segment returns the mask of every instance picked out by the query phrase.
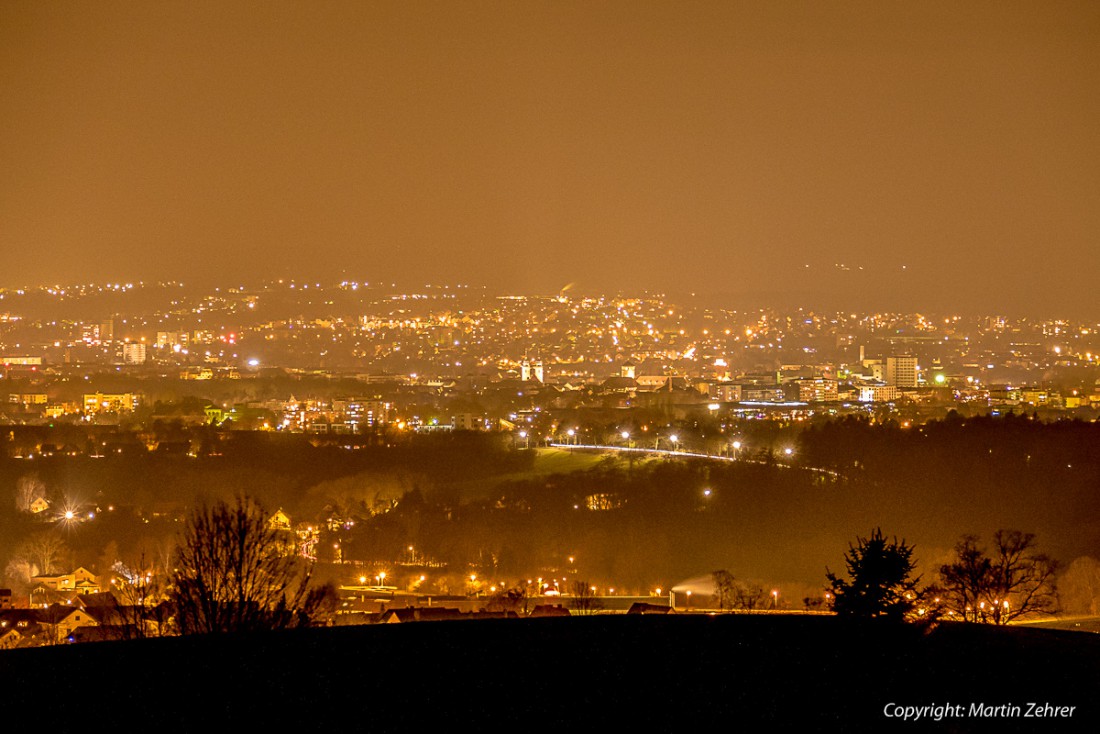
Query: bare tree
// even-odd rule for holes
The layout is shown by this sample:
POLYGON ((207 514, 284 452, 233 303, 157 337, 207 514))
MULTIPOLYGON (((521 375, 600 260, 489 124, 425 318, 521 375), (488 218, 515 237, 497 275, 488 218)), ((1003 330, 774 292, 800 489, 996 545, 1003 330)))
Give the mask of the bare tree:
POLYGON ((528 591, 526 585, 518 584, 510 588, 501 588, 491 595, 487 607, 488 611, 514 612, 518 614, 525 611, 528 598, 528 591))
POLYGON ((1060 574, 1058 582, 1059 596, 1063 612, 1092 616, 1100 614, 1100 563, 1095 558, 1084 556, 1076 559, 1060 574))
POLYGON ((60 571, 62 565, 71 553, 67 545, 56 531, 45 531, 33 535, 18 547, 13 555, 14 560, 25 562, 29 576, 46 575, 60 571))
POLYGON ((10 560, 5 568, 4 576, 6 583, 10 585, 17 590, 17 593, 24 593, 30 588, 30 580, 35 574, 36 569, 32 568, 30 562, 22 558, 16 557, 10 560))
POLYGON ((116 562, 111 569, 115 575, 112 588, 116 599, 115 616, 120 626, 120 638, 125 639, 139 639, 155 636, 163 636, 169 632, 169 616, 166 604, 168 591, 163 574, 159 574, 155 566, 143 549, 138 559, 130 563, 116 562))
POLYGON ((955 561, 940 568, 942 591, 948 611, 963 620, 996 624, 1006 624, 1025 615, 1054 612, 1057 600, 1054 580, 1058 567, 1057 562, 1038 551, 1034 534, 1013 530, 999 530, 995 533, 992 547, 988 552, 978 545, 979 539, 971 535, 964 536, 955 547, 955 561))
POLYGON ((578 614, 583 615, 593 614, 598 610, 604 608, 601 600, 596 597, 594 588, 586 581, 577 580, 571 583, 571 597, 570 608, 578 614))
POLYGON ((734 608, 737 590, 737 586, 734 575, 727 570, 719 570, 712 573, 712 578, 715 591, 715 596, 719 610, 729 610, 734 608))
POLYGON ((224 502, 194 510, 177 550, 177 567, 170 596, 176 610, 176 621, 181 633, 219 633, 279 629, 309 625, 311 612, 324 600, 325 590, 311 591, 309 587, 311 567, 304 567, 300 560, 288 552, 277 531, 269 526, 266 512, 250 498, 239 498, 231 505, 224 502))
POLYGON ((761 607, 766 596, 763 588, 758 584, 737 583, 735 590, 734 599, 735 608, 751 612, 757 608, 761 607))
POLYGON ((24 512, 30 512, 32 503, 38 498, 45 496, 45 486, 36 474, 31 474, 22 477, 18 480, 15 491, 15 505, 17 510, 24 512))

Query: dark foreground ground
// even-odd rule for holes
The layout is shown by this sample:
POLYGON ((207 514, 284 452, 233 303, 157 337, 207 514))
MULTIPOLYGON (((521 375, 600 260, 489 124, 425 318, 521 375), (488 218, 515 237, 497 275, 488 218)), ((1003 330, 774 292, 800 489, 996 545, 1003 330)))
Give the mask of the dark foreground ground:
POLYGON ((448 622, 307 630, 258 636, 182 638, 0 652, 0 708, 10 723, 15 712, 38 712, 52 731, 82 728, 99 717, 145 731, 258 730, 259 725, 284 731, 405 731, 415 724, 432 723, 431 731, 567 728, 573 731, 873 731, 997 731, 1100 730, 1100 635, 1039 629, 944 625, 928 635, 909 627, 846 623, 834 617, 762 616, 610 616, 558 619, 448 622), (907 724, 883 715, 886 705, 960 704, 967 715, 907 724), (1036 719, 1023 716, 1031 702, 1077 707, 1070 719, 1036 719), (1020 706, 1019 716, 978 719, 968 716, 973 703, 1020 706))

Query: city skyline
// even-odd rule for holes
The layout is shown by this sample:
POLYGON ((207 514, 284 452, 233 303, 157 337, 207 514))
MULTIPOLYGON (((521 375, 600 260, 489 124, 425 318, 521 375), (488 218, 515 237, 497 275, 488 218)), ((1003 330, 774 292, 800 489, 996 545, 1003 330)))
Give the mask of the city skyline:
POLYGON ((1100 233, 1100 5, 1094 0, 842 0, 421 0, 148 0, 144 2, 0 1, 0 674, 15 682, 8 699, 66 727, 73 707, 40 705, 66 675, 90 710, 79 722, 126 717, 153 725, 407 729, 432 725, 680 729, 730 722, 782 729, 877 730, 933 720, 956 732, 1020 725, 1031 719, 1096 720, 1100 645, 1100 314, 1091 278, 1100 233))

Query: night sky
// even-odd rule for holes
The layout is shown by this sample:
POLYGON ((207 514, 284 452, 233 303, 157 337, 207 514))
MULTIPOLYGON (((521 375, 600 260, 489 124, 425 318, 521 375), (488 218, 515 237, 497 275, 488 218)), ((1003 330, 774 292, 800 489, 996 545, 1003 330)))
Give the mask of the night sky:
POLYGON ((78 3, 5 0, 0 6, 0 285, 173 278, 231 282, 290 276, 423 283, 472 283, 500 290, 554 292, 571 281, 581 290, 651 289, 714 294, 784 294, 824 301, 919 308, 1051 309, 1100 319, 1095 299, 1100 217, 1100 2, 552 2, 470 3, 272 2, 78 3))

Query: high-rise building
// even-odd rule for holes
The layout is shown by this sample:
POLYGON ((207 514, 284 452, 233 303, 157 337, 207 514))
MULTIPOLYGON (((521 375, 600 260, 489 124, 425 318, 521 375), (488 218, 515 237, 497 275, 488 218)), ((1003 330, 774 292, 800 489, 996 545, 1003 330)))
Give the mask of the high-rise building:
POLYGON ((889 385, 899 387, 917 387, 917 358, 912 355, 887 356, 885 382, 889 385))
POLYGON ((132 365, 144 364, 146 360, 146 344, 137 342, 135 343, 127 343, 123 345, 122 352, 123 364, 132 365))

